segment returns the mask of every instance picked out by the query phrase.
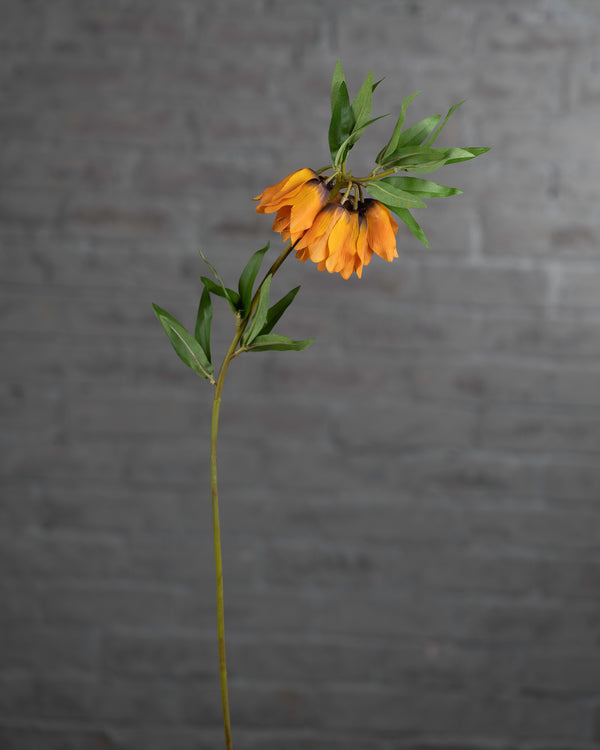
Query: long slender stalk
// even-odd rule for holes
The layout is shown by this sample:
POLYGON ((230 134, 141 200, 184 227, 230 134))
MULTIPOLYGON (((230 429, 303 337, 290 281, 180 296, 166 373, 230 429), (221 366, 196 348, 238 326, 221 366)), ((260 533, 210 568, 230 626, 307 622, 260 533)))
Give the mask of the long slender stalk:
POLYGON ((256 307, 261 287, 267 277, 276 272, 294 247, 290 243, 282 252, 271 267, 255 293, 248 314, 243 318, 238 317, 235 334, 223 360, 215 386, 211 425, 210 466, 211 490, 216 577, 217 600, 218 639, 221 693, 226 750, 232 750, 232 739, 226 661, 224 614, 223 575, 217 477, 217 447, 218 429, 222 392, 225 378, 230 362, 234 357, 239 343, 256 307))
POLYGON ((243 330, 238 322, 237 331, 223 361, 216 385, 212 411, 210 461, 211 491, 216 577, 219 660, 221 692, 226 748, 232 750, 232 744, 226 661, 224 618, 223 575, 217 478, 217 448, 218 426, 223 385, 226 373, 233 354, 241 337, 243 330))

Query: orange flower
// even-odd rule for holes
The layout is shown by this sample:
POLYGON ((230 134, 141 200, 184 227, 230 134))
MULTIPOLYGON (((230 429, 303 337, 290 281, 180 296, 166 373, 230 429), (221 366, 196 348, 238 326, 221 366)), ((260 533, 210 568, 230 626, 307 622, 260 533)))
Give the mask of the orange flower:
POLYGON ((389 262, 398 257, 396 246, 396 240, 395 236, 399 226, 393 218, 389 209, 385 205, 374 199, 368 199, 363 202, 362 212, 367 223, 367 238, 368 244, 373 252, 389 262))
POLYGON ((296 257, 303 262, 309 259, 317 263, 319 271, 326 270, 331 273, 338 272, 347 280, 355 271, 359 279, 362 275, 362 269, 370 262, 373 252, 389 262, 398 257, 395 237, 398 227, 386 206, 373 199, 368 199, 358 204, 357 210, 346 204, 331 203, 320 211, 311 226, 304 234, 296 245, 296 257))
POLYGON ((313 223, 316 217, 329 200, 330 191, 325 178, 319 176, 312 169, 304 168, 289 175, 276 185, 266 188, 263 193, 253 199, 260 201, 256 208, 258 213, 270 213, 277 212, 273 226, 274 231, 280 232, 285 241, 290 240, 295 243, 313 223))

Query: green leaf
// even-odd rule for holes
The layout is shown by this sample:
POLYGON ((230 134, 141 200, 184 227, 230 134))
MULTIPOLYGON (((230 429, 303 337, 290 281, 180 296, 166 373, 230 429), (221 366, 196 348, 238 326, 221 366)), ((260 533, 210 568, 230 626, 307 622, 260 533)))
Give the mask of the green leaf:
MULTIPOLYGON (((220 276, 214 267, 203 254, 201 249, 198 247, 198 252, 205 263, 209 268, 213 274, 222 290, 221 294, 213 288, 209 290, 220 296, 225 298, 229 303, 234 313, 237 313, 239 309, 239 295, 231 289, 226 288, 220 276)), ((207 287, 206 281, 210 281, 201 276, 205 287, 207 287)))
POLYGON ((185 328, 178 320, 154 303, 153 308, 156 315, 177 354, 187 366, 199 375, 214 382, 212 376, 213 368, 205 352, 199 343, 185 328))
POLYGON ((289 292, 281 299, 271 307, 268 310, 265 324, 260 331, 259 335, 264 335, 270 333, 285 311, 292 302, 301 286, 297 286, 289 292))
POLYGON ((389 115, 385 114, 367 121, 361 128, 355 128, 341 145, 334 159, 337 164, 342 164, 345 160, 349 151, 362 135, 367 126, 389 115))
POLYGON ((379 153, 376 159, 376 163, 380 164, 386 155, 394 152, 397 147, 397 143, 401 133, 405 118, 406 110, 408 106, 421 92, 416 92, 405 98, 402 104, 401 111, 397 122, 389 142, 379 153))
POLYGON ((402 132, 397 142, 397 149, 408 146, 421 145, 434 129, 441 118, 441 115, 433 115, 424 119, 402 132))
POLYGON ((364 133, 365 128, 372 124, 380 119, 390 116, 390 112, 385 114, 381 115, 371 119, 366 122, 360 129, 361 135, 363 131, 364 133))
POLYGON ((448 148, 450 149, 431 149, 440 153, 439 161, 431 161, 425 160, 411 166, 403 166, 402 169, 412 172, 416 174, 429 173, 435 171, 439 168, 447 164, 457 163, 470 160, 480 154, 474 151, 482 151, 478 149, 448 148))
POLYGON ((213 310, 209 290, 205 287, 200 298, 195 327, 194 337, 198 342, 205 353, 209 363, 212 362, 210 342, 211 325, 213 316, 213 310))
POLYGON ((340 61, 338 59, 336 66, 332 82, 331 95, 331 106, 332 112, 328 135, 329 145, 332 157, 336 166, 338 165, 335 161, 336 156, 342 144, 350 134, 354 126, 354 118, 350 104, 348 91, 340 61))
POLYGON ((253 254, 243 271, 240 277, 238 285, 239 291, 240 303, 243 317, 247 314, 250 308, 252 297, 253 286, 265 253, 269 248, 270 242, 267 245, 253 254))
POLYGON ((399 170, 411 171, 417 173, 422 173, 434 171, 447 163, 455 163, 471 159, 488 149, 476 149, 448 148, 442 149, 416 145, 408 146, 398 149, 391 160, 386 160, 382 165, 385 169, 395 167, 399 170))
POLYGON ((451 150, 456 152, 461 151, 464 155, 459 157, 453 156, 446 161, 447 164, 457 163, 471 159, 490 151, 490 147, 466 147, 458 149, 451 150))
POLYGON ((395 186, 391 181, 394 178, 383 178, 383 179, 371 182, 366 185, 366 189, 373 197, 390 206, 394 206, 400 208, 422 208, 427 205, 418 197, 395 186))
POLYGON ((437 139, 444 128, 449 119, 452 115, 466 100, 466 98, 460 102, 452 106, 449 110, 444 120, 437 130, 433 132, 428 140, 425 145, 432 145, 437 139))
POLYGON ((441 185, 434 182, 418 178, 405 176, 394 177, 386 178, 386 182, 401 190, 421 198, 446 197, 463 193, 458 189, 441 185))
POLYGON ((371 71, 364 82, 352 103, 351 108, 355 124, 353 130, 361 128, 369 119, 372 106, 373 78, 373 74, 371 71))
POLYGON ((329 132, 329 143, 331 155, 335 166, 339 166, 339 162, 335 160, 342 144, 350 134, 354 125, 352 114, 350 107, 348 93, 344 83, 340 91, 341 97, 332 113, 329 132))
POLYGON ((345 84, 345 78, 342 66, 340 60, 338 59, 335 66, 334 73, 332 78, 331 93, 331 108, 333 112, 336 101, 337 101, 338 91, 342 84, 346 85, 345 84))
POLYGON ((275 334, 270 334, 266 335, 261 335, 255 338, 251 346, 248 346, 248 351, 257 351, 276 350, 281 351, 292 350, 299 351, 305 349, 315 341, 314 338, 303 340, 293 340, 287 337, 275 334))
POLYGON ((416 145, 414 146, 408 146, 397 149, 392 156, 391 154, 382 161, 381 166, 388 168, 400 163, 409 157, 416 156, 427 156, 425 155, 435 156, 437 161, 442 150, 423 146, 416 145))
POLYGON ((270 286, 273 274, 269 274, 261 285, 259 296, 256 308, 248 329, 243 338, 243 344, 246 346, 259 334, 266 322, 268 310, 270 286))
POLYGON ((237 292, 229 288, 227 288, 216 283, 207 277, 201 276, 201 281, 206 289, 210 292, 229 301, 230 306, 234 313, 238 313, 240 306, 240 298, 237 292))
POLYGON ((431 173, 435 171, 446 164, 448 162, 444 159, 434 161, 424 161, 419 165, 412 165, 403 167, 403 170, 410 172, 414 174, 426 174, 431 173))
POLYGON ((422 229, 418 223, 414 218, 408 209, 396 207, 395 206, 386 204, 388 208, 398 216, 407 226, 414 235, 429 249, 430 247, 427 239, 422 229))

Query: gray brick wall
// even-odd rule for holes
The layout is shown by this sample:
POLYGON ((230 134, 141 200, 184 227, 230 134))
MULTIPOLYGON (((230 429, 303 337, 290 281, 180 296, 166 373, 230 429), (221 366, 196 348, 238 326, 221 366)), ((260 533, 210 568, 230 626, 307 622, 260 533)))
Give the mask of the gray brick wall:
MULTIPOLYGON (((600 235, 599 221, 600 7, 595 0, 346 0, 145 0, 3 0, 0 4, 0 317, 2 352, 0 402, 0 747, 4 750, 192 750, 222 748, 207 459, 211 391, 175 358, 149 307, 153 300, 190 322, 200 289, 200 244, 232 282, 250 253, 274 237, 268 219, 254 213, 251 197, 295 168, 326 163, 330 75, 338 55, 354 88, 371 69, 387 79, 378 90, 379 112, 397 111, 404 96, 422 89, 410 115, 414 120, 469 96, 443 135, 447 143, 494 146, 486 157, 448 169, 441 181, 464 188, 464 195, 432 204, 420 217, 432 243, 430 253, 400 229, 400 258, 391 265, 373 261, 360 282, 318 273, 314 265, 287 262, 274 283, 279 292, 303 284, 285 332, 318 340, 307 352, 240 358, 233 363, 225 393, 220 449, 223 538, 234 744, 237 750, 588 750, 600 747, 600 235)), ((356 170, 367 164, 389 122, 383 120, 355 157, 356 170)), ((228 312, 220 306, 215 319, 216 349, 222 351, 232 331, 228 312)))

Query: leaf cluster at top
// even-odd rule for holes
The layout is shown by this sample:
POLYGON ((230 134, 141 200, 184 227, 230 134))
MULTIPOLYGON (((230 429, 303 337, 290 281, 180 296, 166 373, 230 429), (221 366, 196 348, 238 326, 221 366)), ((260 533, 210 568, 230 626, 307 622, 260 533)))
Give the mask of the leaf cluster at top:
MULTIPOLYGON (((407 108, 420 92, 415 92, 403 100, 400 113, 389 140, 376 157, 376 167, 368 177, 361 180, 350 178, 395 213, 403 221, 419 240, 429 247, 425 234, 408 209, 426 207, 423 198, 457 195, 463 191, 418 178, 394 175, 400 172, 415 174, 430 173, 447 164, 454 164, 472 159, 488 151, 488 147, 435 148, 434 144, 454 112, 463 104, 465 100, 451 106, 444 119, 439 114, 431 115, 404 129, 407 108)), ((334 169, 346 176, 345 163, 349 152, 368 126, 381 117, 371 118, 372 94, 381 81, 373 83, 373 72, 369 74, 351 103, 342 66, 338 59, 334 72, 331 90, 331 119, 329 129, 329 143, 334 169)))

